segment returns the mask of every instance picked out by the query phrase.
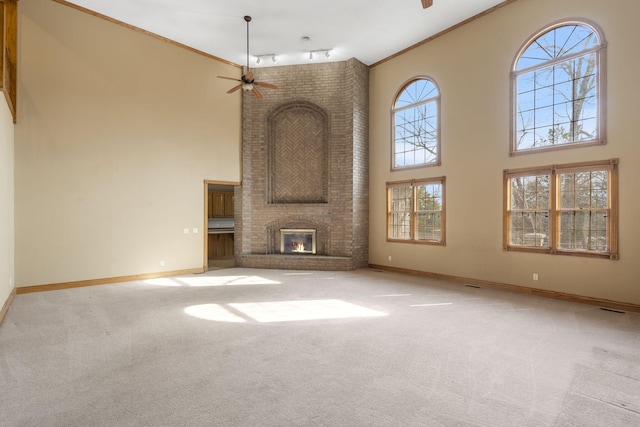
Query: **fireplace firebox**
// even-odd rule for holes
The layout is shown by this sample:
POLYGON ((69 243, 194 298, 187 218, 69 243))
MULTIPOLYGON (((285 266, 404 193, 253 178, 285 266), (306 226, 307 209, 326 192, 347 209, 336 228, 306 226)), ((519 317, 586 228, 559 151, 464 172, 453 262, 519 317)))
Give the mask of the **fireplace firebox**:
POLYGON ((284 254, 316 254, 316 229, 280 229, 280 252, 284 254))

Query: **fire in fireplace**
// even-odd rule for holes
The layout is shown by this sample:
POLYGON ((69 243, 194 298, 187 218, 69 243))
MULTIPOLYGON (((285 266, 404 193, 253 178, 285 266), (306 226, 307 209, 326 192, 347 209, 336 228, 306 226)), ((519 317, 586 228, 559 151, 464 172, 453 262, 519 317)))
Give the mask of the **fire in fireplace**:
POLYGON ((280 229, 280 240, 281 244, 280 251, 281 253, 302 254, 316 254, 316 229, 280 229))

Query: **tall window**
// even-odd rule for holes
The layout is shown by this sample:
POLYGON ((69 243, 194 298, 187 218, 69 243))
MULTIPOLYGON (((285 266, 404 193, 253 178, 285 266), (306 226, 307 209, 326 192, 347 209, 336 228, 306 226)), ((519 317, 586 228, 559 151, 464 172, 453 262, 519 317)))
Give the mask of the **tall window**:
POLYGON ((618 176, 617 159, 606 161, 554 166, 532 169, 508 170, 504 172, 505 183, 504 246, 506 250, 532 251, 556 254, 566 254, 618 258, 618 201, 617 188, 618 176))
POLYGON ((392 112, 393 127, 392 169, 397 169, 428 165, 440 165, 439 108, 440 98, 438 88, 432 80, 425 78, 420 78, 411 81, 403 87, 396 98, 392 112))
POLYGON ((536 34, 521 50, 515 61, 512 73, 512 81, 514 97, 511 154, 591 144, 603 144, 605 140, 604 88, 605 44, 601 35, 594 26, 583 22, 564 22, 553 25, 536 34))
POLYGON ((417 180, 387 183, 387 240, 396 241, 445 245, 445 177, 440 177, 421 180, 417 180))

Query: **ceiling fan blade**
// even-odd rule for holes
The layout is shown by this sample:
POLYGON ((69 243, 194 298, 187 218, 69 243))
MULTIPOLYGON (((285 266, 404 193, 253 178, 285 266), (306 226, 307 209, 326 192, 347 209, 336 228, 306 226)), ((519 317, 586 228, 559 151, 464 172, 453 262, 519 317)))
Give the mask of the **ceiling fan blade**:
POLYGON ((262 99, 264 98, 263 96, 256 86, 254 86, 252 90, 252 91, 254 94, 258 99, 262 99))
POLYGON ((241 82, 241 80, 236 78, 232 78, 223 76, 217 76, 218 78, 230 80, 241 82))
POLYGON ((262 87, 272 89, 278 89, 278 86, 273 84, 261 82, 255 82, 252 84, 262 87))
POLYGON ((238 90, 242 87, 242 84, 238 84, 240 85, 237 85, 228 91, 226 92, 229 94, 234 92, 238 90))
POLYGON ((428 8, 428 7, 432 6, 433 2, 433 0, 422 0, 422 5, 424 9, 428 8))

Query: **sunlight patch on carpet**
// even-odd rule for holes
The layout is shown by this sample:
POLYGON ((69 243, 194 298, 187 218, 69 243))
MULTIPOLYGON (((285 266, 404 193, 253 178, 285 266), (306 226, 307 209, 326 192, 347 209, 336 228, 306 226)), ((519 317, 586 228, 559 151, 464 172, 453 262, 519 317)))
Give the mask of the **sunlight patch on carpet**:
POLYGON ((262 302, 258 303, 233 303, 228 305, 236 310, 261 323, 327 319, 374 317, 386 316, 389 314, 374 310, 340 300, 305 300, 301 301, 262 302))
POLYGON ((414 304, 409 306, 412 307, 425 307, 444 306, 450 306, 454 304, 452 303, 431 303, 429 304, 414 304))
POLYGON ((185 313, 201 319, 214 321, 234 323, 244 323, 246 320, 232 313, 225 308, 217 304, 203 304, 199 305, 196 305, 185 308, 185 313))
POLYGON ((183 286, 183 285, 170 278, 154 278, 156 279, 152 279, 144 280, 143 283, 145 284, 158 286, 173 287, 178 287, 183 286))
POLYGON ((160 286, 196 287, 236 286, 239 285, 268 285, 281 284, 281 282, 275 281, 257 276, 200 276, 198 277, 162 278, 156 279, 152 279, 144 281, 145 284, 160 286))

